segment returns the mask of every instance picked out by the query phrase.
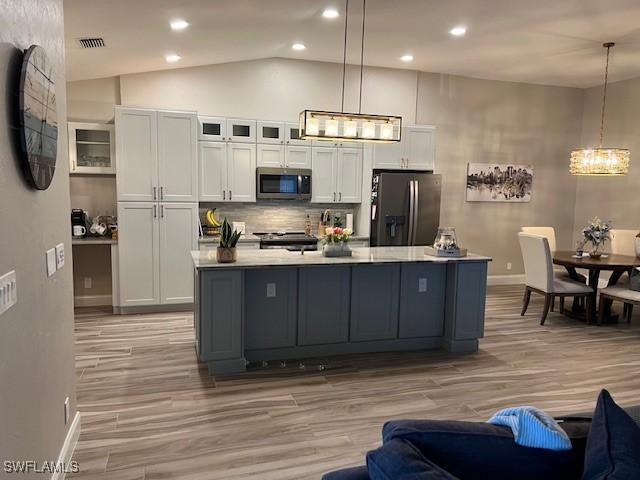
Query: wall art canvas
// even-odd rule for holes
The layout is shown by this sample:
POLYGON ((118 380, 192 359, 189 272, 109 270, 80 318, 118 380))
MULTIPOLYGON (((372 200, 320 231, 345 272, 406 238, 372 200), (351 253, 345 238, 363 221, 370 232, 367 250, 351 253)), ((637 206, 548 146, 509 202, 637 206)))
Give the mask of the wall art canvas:
POLYGON ((529 165, 474 163, 469 163, 467 174, 466 200, 472 202, 510 202, 517 203, 530 202, 532 193, 533 167, 529 165))

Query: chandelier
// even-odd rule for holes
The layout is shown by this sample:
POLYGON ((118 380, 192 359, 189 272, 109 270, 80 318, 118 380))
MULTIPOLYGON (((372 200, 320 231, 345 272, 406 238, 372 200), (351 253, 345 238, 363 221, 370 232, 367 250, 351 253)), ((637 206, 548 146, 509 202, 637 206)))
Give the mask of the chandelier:
POLYGON ((603 147, 606 100, 608 80, 609 54, 611 48, 616 44, 612 42, 603 43, 603 47, 607 49, 602 108, 601 113, 600 136, 599 147, 597 148, 572 150, 570 158, 570 173, 574 175, 615 176, 627 175, 630 162, 630 150, 619 148, 603 147))
POLYGON ((299 114, 300 139, 329 140, 381 143, 392 143, 401 141, 401 129, 402 117, 389 115, 378 115, 362 114, 363 63, 365 31, 366 0, 363 0, 362 28, 360 68, 359 104, 358 113, 349 113, 344 111, 344 104, 346 69, 347 36, 349 0, 346 0, 345 17, 342 83, 341 112, 306 109, 299 114))

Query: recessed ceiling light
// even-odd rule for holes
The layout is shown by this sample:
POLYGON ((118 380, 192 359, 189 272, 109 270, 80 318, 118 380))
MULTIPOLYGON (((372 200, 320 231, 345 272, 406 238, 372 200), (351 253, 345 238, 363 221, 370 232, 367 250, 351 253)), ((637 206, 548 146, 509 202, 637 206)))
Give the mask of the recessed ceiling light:
POLYGON ((464 26, 456 26, 449 31, 450 34, 454 36, 462 36, 466 34, 466 27, 464 26))
POLYGON ((292 45, 292 49, 294 50, 301 51, 306 49, 306 47, 304 44, 300 43, 295 43, 292 45))
POLYGON ((166 62, 171 63, 173 63, 179 61, 181 58, 181 56, 177 54, 169 54, 165 56, 165 58, 166 62))
POLYGON ((176 19, 172 21, 171 20, 170 25, 171 29, 176 31, 185 29, 186 28, 190 25, 189 22, 188 22, 183 19, 176 19))
POLYGON ((409 54, 407 54, 400 57, 400 60, 404 62, 410 62, 414 60, 414 59, 413 55, 409 54))
POLYGON ((339 12, 336 9, 332 8, 327 8, 322 12, 323 17, 331 19, 336 18, 339 16, 339 12))

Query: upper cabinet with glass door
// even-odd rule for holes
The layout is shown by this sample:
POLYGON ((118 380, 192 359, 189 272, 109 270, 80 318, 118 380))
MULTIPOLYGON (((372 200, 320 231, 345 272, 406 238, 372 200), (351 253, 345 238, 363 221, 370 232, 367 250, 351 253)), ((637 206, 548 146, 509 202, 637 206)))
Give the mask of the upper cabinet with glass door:
POLYGON ((68 122, 70 174, 103 174, 112 175, 116 173, 115 143, 114 125, 102 124, 68 122))

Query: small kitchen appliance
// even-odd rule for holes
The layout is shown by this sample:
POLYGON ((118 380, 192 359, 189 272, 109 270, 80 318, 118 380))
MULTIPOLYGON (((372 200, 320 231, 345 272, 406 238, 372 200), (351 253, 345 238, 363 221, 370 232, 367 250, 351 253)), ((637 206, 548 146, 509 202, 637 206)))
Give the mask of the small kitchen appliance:
POLYGON ((313 235, 307 235, 302 231, 291 231, 287 232, 254 232, 253 234, 260 238, 260 249, 286 249, 290 251, 299 251, 304 249, 306 251, 314 251, 318 249, 317 245, 318 241, 317 237, 313 235))
POLYGON ((87 216, 86 212, 82 209, 72 209, 71 214, 71 218, 72 236, 75 238, 81 238, 85 236, 87 232, 87 216))

